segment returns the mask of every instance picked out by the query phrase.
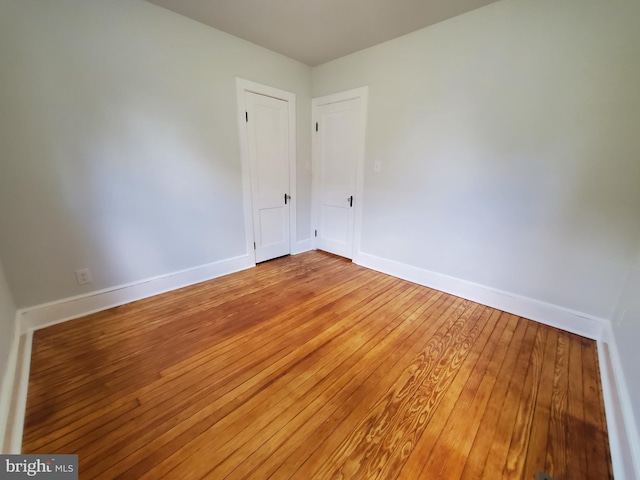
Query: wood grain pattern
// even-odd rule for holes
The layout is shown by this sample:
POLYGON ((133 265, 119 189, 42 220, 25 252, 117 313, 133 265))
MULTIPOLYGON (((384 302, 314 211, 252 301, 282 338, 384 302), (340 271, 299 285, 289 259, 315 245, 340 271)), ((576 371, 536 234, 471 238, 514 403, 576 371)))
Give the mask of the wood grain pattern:
POLYGON ((489 454, 493 444, 499 418, 504 407, 508 389, 515 372, 515 367, 521 351, 529 322, 518 319, 518 323, 508 348, 507 354, 495 381, 487 404, 481 419, 477 423, 476 432, 460 478, 469 479, 477 479, 482 477, 489 454))
POLYGON ((568 422, 567 418, 567 398, 569 375, 569 334, 560 331, 558 338, 552 395, 550 409, 549 441, 547 445, 546 466, 546 471, 553 476, 560 478, 566 478, 572 472, 567 467, 570 446, 567 439, 568 422))
POLYGON ((492 314, 501 316, 487 345, 483 347, 477 358, 469 359, 474 369, 469 375, 461 374, 449 391, 455 399, 455 405, 451 402, 444 402, 430 423, 430 429, 424 432, 420 441, 403 467, 402 474, 405 478, 417 478, 420 474, 434 478, 460 478, 463 469, 494 384, 518 322, 518 317, 494 310, 492 314), (455 388, 456 384, 460 385, 464 382, 462 389, 455 388))
POLYGON ((545 347, 544 358, 538 391, 538 397, 533 415, 533 419, 525 462, 523 478, 534 478, 537 471, 545 471, 546 465, 546 453, 548 438, 550 409, 554 376, 557 345, 558 331, 552 329, 547 331, 547 337, 545 347))
POLYGON ((23 453, 79 453, 81 479, 230 478, 296 478, 428 479, 533 478, 540 469, 559 479, 612 478, 595 342, 521 318, 360 267, 324 252, 311 252, 265 263, 251 269, 35 332, 23 446, 23 453))

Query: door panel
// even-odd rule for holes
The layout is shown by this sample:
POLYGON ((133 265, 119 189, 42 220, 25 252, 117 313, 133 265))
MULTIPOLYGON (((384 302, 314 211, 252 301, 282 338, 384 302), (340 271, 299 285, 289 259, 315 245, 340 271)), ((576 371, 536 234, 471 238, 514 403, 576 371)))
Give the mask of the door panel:
POLYGON ((349 212, 346 208, 340 207, 334 207, 326 204, 322 206, 323 211, 321 215, 322 221, 319 231, 323 232, 321 239, 330 240, 339 243, 349 243, 350 238, 349 233, 349 212))
POLYGON ((289 191, 289 135, 288 102, 263 95, 246 92, 246 98, 249 160, 251 172, 251 185, 254 237, 256 246, 256 263, 285 255, 290 253, 290 231, 289 227, 290 205, 286 197, 289 191))
POLYGON ((353 257, 354 211, 353 203, 359 200, 355 198, 357 168, 361 145, 360 99, 356 98, 340 102, 317 106, 315 112, 318 123, 318 130, 315 136, 315 153, 319 162, 318 227, 317 247, 335 254, 349 258, 353 257))

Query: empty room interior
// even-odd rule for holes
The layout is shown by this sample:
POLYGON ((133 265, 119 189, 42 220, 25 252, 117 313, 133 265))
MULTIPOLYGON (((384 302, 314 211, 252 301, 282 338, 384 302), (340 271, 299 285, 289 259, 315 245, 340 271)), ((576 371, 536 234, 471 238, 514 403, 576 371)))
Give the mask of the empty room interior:
POLYGON ((79 478, 161 478, 640 479, 640 377, 637 372, 640 323, 640 3, 636 0, 348 0, 260 2, 256 0, 0 0, 0 445, 2 454, 77 455, 79 478))

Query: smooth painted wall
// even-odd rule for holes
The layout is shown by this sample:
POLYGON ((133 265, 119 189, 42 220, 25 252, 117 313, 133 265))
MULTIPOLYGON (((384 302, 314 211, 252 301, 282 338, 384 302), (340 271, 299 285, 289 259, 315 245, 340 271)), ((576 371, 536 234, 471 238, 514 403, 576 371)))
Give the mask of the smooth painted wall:
POLYGON ((637 49, 640 44, 640 2, 628 0, 505 0, 312 69, 313 97, 369 85, 369 95, 361 251, 606 319, 610 319, 632 257, 640 213, 640 56, 637 49), (376 160, 383 164, 380 174, 372 170, 376 160))
MULTIPOLYGON (((3 380, 14 336, 16 312, 16 307, 3 270, 2 264, 0 262, 0 385, 3 385, 3 380)), ((0 446, 2 443, 2 439, 0 439, 0 446)), ((0 428, 1 433, 3 428, 0 428)))
POLYGON ((638 373, 638 345, 640 341, 640 243, 636 249, 635 260, 630 270, 616 308, 612 326, 631 401, 636 424, 636 431, 640 433, 640 384, 640 377, 638 373))
POLYGON ((241 167, 237 126, 236 76, 297 94, 298 240, 310 237, 310 72, 310 67, 140 0, 0 0, 0 255, 18 307, 25 307, 136 281, 246 254, 241 183, 241 167), (75 269, 90 268, 94 283, 80 287, 76 284, 75 269))

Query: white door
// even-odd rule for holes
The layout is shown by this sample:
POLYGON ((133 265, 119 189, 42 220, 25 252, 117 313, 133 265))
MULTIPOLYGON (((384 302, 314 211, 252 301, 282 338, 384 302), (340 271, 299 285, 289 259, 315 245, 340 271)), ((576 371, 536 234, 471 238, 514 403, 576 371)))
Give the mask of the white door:
POLYGON ((289 144, 289 106, 287 101, 246 91, 245 95, 248 153, 250 168, 251 196, 254 240, 255 244, 255 261, 260 262, 285 255, 290 254, 290 212, 291 198, 289 190, 290 155, 289 144))
POLYGON ((356 208, 361 200, 358 186, 364 150, 364 128, 363 101, 361 96, 335 101, 341 97, 330 96, 314 100, 314 162, 317 169, 316 222, 316 244, 317 248, 348 258, 353 258, 354 246, 354 229, 356 208))

